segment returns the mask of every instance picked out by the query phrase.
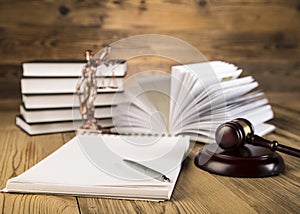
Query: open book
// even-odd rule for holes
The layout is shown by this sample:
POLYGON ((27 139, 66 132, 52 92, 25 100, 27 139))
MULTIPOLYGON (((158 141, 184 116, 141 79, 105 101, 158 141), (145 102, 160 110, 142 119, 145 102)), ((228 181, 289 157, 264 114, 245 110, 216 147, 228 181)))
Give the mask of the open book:
POLYGON ((165 200, 170 198, 177 180, 181 168, 181 164, 190 145, 189 137, 128 136, 106 135, 91 134, 87 135, 78 135, 46 158, 22 174, 7 181, 6 187, 3 191, 8 192, 66 194, 88 196, 110 197, 136 199, 151 200, 165 200), (157 180, 130 167, 123 160, 126 159, 135 161, 157 171, 165 174, 171 181, 170 183, 157 180))
POLYGON ((118 105, 113 114, 113 120, 117 133, 145 133, 152 134, 189 135, 193 139, 197 141, 208 142, 213 142, 216 128, 222 123, 226 122, 239 117, 246 118, 254 124, 254 128, 257 134, 264 135, 274 130, 275 126, 264 123, 273 118, 273 112, 267 100, 262 92, 256 90, 258 83, 250 76, 238 78, 242 71, 232 64, 217 61, 185 65, 173 66, 171 75, 162 75, 137 78, 137 81, 125 90, 126 101, 118 105))

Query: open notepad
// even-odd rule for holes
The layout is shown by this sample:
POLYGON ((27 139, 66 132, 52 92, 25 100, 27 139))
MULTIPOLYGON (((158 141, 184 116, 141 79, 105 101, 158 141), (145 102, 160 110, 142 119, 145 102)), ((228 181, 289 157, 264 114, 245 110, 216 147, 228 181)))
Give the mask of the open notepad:
POLYGON ((3 191, 9 192, 32 193, 70 194, 72 195, 93 196, 153 200, 163 200, 170 199, 181 168, 181 164, 185 155, 189 148, 189 138, 181 136, 180 137, 156 136, 131 136, 101 135, 91 134, 89 135, 78 135, 46 158, 22 174, 7 181, 6 187, 3 191), (159 181, 129 167, 122 159, 127 159, 135 161, 153 169, 163 173, 171 179, 171 183, 159 181))

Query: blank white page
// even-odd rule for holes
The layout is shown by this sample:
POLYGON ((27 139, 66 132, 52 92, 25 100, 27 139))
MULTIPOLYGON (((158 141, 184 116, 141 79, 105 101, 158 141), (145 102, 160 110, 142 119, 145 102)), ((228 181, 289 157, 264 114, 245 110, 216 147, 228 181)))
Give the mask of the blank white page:
POLYGON ((19 176, 10 180, 10 182, 20 182, 49 184, 51 185, 55 184, 67 186, 122 186, 126 185, 131 186, 141 186, 145 185, 156 186, 167 185, 169 184, 155 180, 128 167, 123 161, 124 158, 137 161, 164 173, 171 178, 175 182, 179 173, 182 159, 189 146, 189 141, 188 137, 131 136, 97 135, 92 134, 90 135, 78 135, 59 149, 37 164, 19 176))

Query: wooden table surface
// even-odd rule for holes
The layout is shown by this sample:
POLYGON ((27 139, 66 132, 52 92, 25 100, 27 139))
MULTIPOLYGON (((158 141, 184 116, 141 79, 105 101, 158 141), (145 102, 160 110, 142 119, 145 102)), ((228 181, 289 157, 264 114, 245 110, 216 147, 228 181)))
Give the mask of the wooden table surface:
MULTIPOLYGON (((0 193, 0 213, 212 213, 299 213, 300 207, 300 168, 299 159, 282 154, 286 165, 286 171, 278 176, 266 178, 232 178, 210 174, 195 167, 193 161, 195 154, 203 145, 197 144, 184 162, 183 168, 170 201, 162 202, 155 202, 120 200, 64 196, 0 193)), ((0 168, 1 172, 0 179, 0 188, 4 188, 7 180, 22 173, 54 151, 73 137, 73 133, 43 135, 30 137, 14 125, 16 111, 6 110, 0 110, 0 117, 0 137, 0 168)), ((300 148, 300 137, 299 133, 300 121, 300 93, 267 93, 275 114, 275 119, 270 122, 278 127, 276 131, 266 137, 270 139, 275 139, 284 144, 300 148)))
MULTIPOLYGON (((151 1, 141 0, 104 0, 78 1, 62 0, 58 1, 42 0, 38 1, 8 0, 0 0, 0 171, 0 188, 4 188, 7 180, 22 173, 57 149, 73 137, 74 133, 45 135, 30 137, 15 126, 15 116, 18 112, 18 106, 20 102, 20 78, 22 74, 20 63, 24 61, 42 59, 82 59, 84 50, 89 49, 96 51, 111 43, 127 37, 142 34, 162 34, 178 38, 190 44, 199 50, 210 60, 222 60, 230 62, 245 70, 245 74, 254 76, 259 83, 262 90, 266 91, 276 116, 271 123, 277 126, 276 131, 268 135, 267 139, 275 139, 284 144, 300 148, 300 91, 300 64, 299 60, 300 50, 300 7, 299 0, 270 0, 266 1, 256 0, 155 0, 151 1)), ((185 162, 177 184, 170 201, 158 203, 139 201, 115 200, 95 198, 26 194, 8 194, 0 193, 0 213, 211 213, 300 213, 300 168, 299 159, 282 154, 286 165, 286 171, 279 176, 260 179, 229 178, 210 174, 195 167, 193 161, 195 154, 203 145, 198 144, 185 162)), ((161 69, 164 63, 158 61, 155 65, 146 58, 134 71, 161 69)))

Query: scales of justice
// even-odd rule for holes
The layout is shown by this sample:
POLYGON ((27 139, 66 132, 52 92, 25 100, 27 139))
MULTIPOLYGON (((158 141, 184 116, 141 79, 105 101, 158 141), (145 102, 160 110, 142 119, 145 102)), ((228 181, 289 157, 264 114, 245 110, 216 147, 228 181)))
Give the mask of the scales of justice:
POLYGON ((107 89, 105 88, 117 89, 118 87, 115 78, 114 72, 115 66, 119 60, 115 59, 110 59, 109 55, 111 48, 110 46, 106 46, 100 54, 99 58, 95 59, 93 58, 94 54, 91 50, 85 50, 85 57, 87 62, 82 69, 82 75, 76 87, 76 93, 78 98, 80 110, 82 121, 82 125, 78 130, 77 128, 77 133, 99 133, 108 132, 108 130, 103 130, 95 117, 95 106, 94 102, 96 98, 98 89, 107 89), (105 75, 101 70, 102 81, 101 79, 100 84, 98 87, 97 81, 97 77, 96 73, 98 68, 108 67, 108 66, 112 65, 111 75, 106 85, 105 82, 105 75))

